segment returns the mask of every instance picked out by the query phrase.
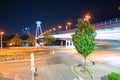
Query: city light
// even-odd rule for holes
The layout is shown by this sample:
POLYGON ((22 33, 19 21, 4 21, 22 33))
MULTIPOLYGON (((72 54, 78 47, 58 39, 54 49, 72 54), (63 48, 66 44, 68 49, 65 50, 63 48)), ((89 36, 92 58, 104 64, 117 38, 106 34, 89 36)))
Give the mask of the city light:
POLYGON ((71 22, 67 22, 67 24, 69 27, 72 23, 71 22))
POLYGON ((59 24, 58 29, 61 30, 62 28, 61 24, 60 26, 59 24))
POLYGON ((59 25, 58 28, 61 29, 62 27, 63 26, 59 25))
POLYGON ((119 5, 118 10, 120 10, 120 6, 119 5))
POLYGON ((2 39, 2 36, 4 33, 5 32, 0 32, 1 38, 1 51, 3 47, 2 39))
POLYGON ((57 29, 55 28, 51 29, 54 31, 57 29))
POLYGON ((89 20, 91 17, 88 13, 84 18, 85 21, 89 21, 89 20))
POLYGON ((49 29, 50 32, 52 32, 52 29, 49 29))
POLYGON ((67 22, 66 29, 67 31, 68 27, 69 29, 72 23, 71 22, 67 22))

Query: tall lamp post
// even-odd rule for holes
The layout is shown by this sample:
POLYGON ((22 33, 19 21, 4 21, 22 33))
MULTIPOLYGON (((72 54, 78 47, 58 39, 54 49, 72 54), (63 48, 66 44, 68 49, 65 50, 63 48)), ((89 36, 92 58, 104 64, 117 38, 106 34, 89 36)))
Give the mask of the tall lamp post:
POLYGON ((2 40, 2 36, 4 33, 5 32, 0 32, 1 38, 1 51, 3 47, 2 40))
POLYGON ((89 21, 91 17, 88 13, 84 18, 85 21, 89 21))
POLYGON ((66 29, 66 31, 69 27, 69 30, 72 23, 71 22, 67 22, 66 29))
POLYGON ((52 29, 55 33, 56 29, 56 28, 52 28, 52 29))
POLYGON ((52 29, 49 29, 49 32, 52 32, 52 29))
POLYGON ((62 27, 60 24, 58 27, 58 28, 61 32, 62 27))

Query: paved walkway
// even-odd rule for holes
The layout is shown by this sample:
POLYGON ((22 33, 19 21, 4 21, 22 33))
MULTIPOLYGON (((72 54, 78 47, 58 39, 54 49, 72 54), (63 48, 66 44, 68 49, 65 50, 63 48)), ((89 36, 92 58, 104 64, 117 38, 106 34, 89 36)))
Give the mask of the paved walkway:
POLYGON ((83 77, 83 80, 106 80, 104 76, 105 76, 110 73, 112 72, 116 72, 120 73, 120 68, 106 64, 101 63, 97 63, 93 66, 90 62, 86 63, 88 64, 87 67, 89 71, 90 72, 85 72, 81 71, 83 70, 83 67, 81 66, 74 66, 73 69, 76 73, 77 74, 81 76, 82 79, 83 77), (92 77, 94 74, 94 79, 92 79, 92 77))

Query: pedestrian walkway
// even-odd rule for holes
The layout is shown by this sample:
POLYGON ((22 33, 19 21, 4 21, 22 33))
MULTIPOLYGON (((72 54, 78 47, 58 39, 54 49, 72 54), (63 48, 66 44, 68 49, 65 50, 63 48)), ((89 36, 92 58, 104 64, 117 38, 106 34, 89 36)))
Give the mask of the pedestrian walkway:
POLYGON ((37 76, 35 76, 35 80, 78 80, 78 77, 74 74, 72 72, 70 68, 64 64, 54 64, 50 65, 45 65, 37 68, 37 73, 36 71, 37 76))
POLYGON ((74 66, 74 70, 76 73, 77 74, 81 76, 82 79, 83 77, 83 80, 107 80, 105 78, 106 75, 112 72, 116 72, 120 73, 120 68, 116 67, 106 64, 102 63, 98 63, 94 65, 92 65, 89 61, 87 64, 88 72, 83 72, 83 66, 74 66), (93 78, 94 79, 92 79, 92 78, 93 78))

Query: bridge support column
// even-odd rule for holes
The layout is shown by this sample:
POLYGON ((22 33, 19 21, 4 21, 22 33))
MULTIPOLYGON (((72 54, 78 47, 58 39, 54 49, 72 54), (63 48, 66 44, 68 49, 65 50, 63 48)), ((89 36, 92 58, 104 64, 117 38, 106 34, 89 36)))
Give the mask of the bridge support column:
POLYGON ((67 39, 65 43, 66 45, 67 48, 68 43, 67 39))
POLYGON ((73 46, 74 46, 72 41, 71 44, 73 46))
POLYGON ((61 41, 61 46, 63 46, 63 41, 61 41))
POLYGON ((66 47, 71 46, 73 44, 71 42, 66 40, 66 47))
POLYGON ((68 46, 71 46, 71 42, 69 40, 68 42, 68 46))

